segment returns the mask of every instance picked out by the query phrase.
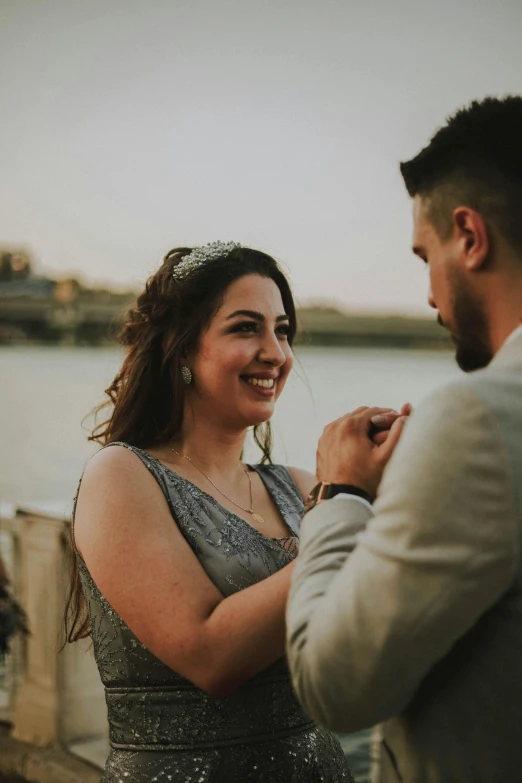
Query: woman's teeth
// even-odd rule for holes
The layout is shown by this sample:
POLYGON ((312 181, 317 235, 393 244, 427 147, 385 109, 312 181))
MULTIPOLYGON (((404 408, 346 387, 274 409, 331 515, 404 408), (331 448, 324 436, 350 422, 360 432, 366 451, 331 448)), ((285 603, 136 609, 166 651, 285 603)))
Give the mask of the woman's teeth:
POLYGON ((274 385, 274 379, 248 378, 247 382, 252 385, 256 386, 260 386, 264 388, 272 388, 274 385))

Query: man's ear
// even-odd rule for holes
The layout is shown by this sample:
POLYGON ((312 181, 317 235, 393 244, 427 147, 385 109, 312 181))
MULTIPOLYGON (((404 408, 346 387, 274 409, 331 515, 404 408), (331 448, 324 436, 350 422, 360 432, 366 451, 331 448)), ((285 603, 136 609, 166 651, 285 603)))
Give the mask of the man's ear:
POLYGON ((490 248, 490 240, 487 228, 483 218, 478 212, 468 207, 458 207, 453 211, 454 234, 459 244, 462 259, 466 268, 470 271, 476 271, 482 268, 487 260, 490 248))

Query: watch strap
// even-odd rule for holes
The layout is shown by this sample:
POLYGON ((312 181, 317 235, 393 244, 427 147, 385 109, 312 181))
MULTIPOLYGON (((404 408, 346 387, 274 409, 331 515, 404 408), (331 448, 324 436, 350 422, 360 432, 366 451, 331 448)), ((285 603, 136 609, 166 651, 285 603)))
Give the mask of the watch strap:
POLYGON ((361 488, 351 484, 341 484, 326 482, 319 482, 312 490, 308 498, 305 507, 305 511, 309 510, 322 501, 330 499, 339 494, 349 494, 359 497, 372 504, 374 499, 370 494, 361 488))

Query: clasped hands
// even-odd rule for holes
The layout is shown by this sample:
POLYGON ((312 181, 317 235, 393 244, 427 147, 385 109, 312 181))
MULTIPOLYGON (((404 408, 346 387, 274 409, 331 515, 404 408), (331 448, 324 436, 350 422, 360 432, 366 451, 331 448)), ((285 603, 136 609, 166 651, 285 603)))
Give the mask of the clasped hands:
POLYGON ((399 412, 389 408, 361 407, 327 425, 319 442, 317 452, 317 477, 319 481, 357 486, 367 492, 371 497, 375 497, 385 468, 402 433, 404 424, 411 411, 411 406, 405 403, 399 412))

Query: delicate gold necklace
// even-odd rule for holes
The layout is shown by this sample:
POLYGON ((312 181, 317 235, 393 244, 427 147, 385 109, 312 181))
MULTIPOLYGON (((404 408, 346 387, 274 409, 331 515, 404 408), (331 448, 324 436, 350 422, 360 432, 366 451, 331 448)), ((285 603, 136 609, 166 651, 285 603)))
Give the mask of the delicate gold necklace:
POLYGON ((214 481, 185 454, 179 452, 172 447, 168 447, 177 455, 185 459, 204 476, 217 491, 231 502, 237 507, 243 511, 250 514, 255 522, 262 525, 265 521, 264 518, 260 515, 254 512, 253 499, 253 492, 251 478, 248 471, 244 467, 244 472, 248 478, 250 495, 250 508, 248 509, 240 505, 215 484, 214 481))

